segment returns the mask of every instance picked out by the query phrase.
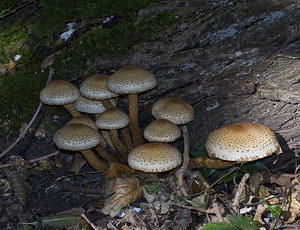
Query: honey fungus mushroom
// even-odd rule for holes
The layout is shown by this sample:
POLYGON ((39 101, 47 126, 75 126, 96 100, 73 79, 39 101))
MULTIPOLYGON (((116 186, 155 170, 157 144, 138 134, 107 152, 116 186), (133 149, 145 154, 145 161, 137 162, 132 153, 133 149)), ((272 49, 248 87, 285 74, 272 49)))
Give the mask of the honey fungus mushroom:
POLYGON ((142 68, 132 65, 128 65, 121 68, 116 72, 110 76, 110 77, 107 81, 107 88, 111 91, 120 94, 128 94, 129 110, 129 127, 133 137, 133 146, 136 147, 142 143, 142 135, 139 127, 138 120, 138 99, 137 94, 151 89, 156 86, 156 80, 153 74, 146 70, 142 68))
POLYGON ((276 137, 274 132, 266 126, 261 124, 245 122, 239 122, 241 123, 236 123, 225 125, 211 132, 208 136, 206 141, 205 146, 207 152, 210 157, 228 161, 245 162, 253 161, 262 158, 266 157, 274 153, 279 154, 281 153, 281 148, 276 137))
POLYGON ((141 145, 135 148, 129 153, 128 158, 128 164, 131 168, 145 172, 164 172, 175 168, 180 165, 182 161, 181 154, 179 150, 173 146, 167 143, 155 142, 145 144, 141 145))
POLYGON ((42 103, 50 105, 61 105, 70 112, 73 117, 80 116, 79 112, 74 109, 73 103, 78 100, 79 96, 79 91, 77 87, 71 83, 63 80, 54 80, 51 82, 41 90, 40 95, 40 99, 42 103))
POLYGON ((157 119, 152 122, 145 128, 144 133, 144 137, 150 142, 155 142, 153 141, 160 142, 172 142, 176 140, 181 136, 181 132, 180 128, 170 121, 163 119, 157 119))
POLYGON ((107 168, 106 164, 99 160, 96 156, 91 149, 96 146, 100 144, 100 136, 99 132, 95 129, 89 126, 76 123, 68 124, 63 127, 56 132, 53 138, 56 145, 61 149, 73 151, 80 151, 85 158, 92 167, 101 172, 102 172, 107 168))

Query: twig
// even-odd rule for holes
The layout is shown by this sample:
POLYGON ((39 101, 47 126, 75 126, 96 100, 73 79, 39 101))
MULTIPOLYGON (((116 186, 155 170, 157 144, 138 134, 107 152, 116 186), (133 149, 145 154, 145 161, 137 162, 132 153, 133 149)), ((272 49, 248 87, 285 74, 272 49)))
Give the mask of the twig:
POLYGON ((215 210, 213 209, 206 209, 193 206, 186 206, 174 203, 171 204, 173 205, 181 208, 190 209, 188 210, 193 210, 204 213, 210 214, 214 214, 215 212, 215 210))
POLYGON ((189 137, 187 129, 187 128, 185 125, 181 127, 181 128, 184 141, 184 145, 183 160, 182 166, 176 171, 176 176, 177 178, 180 191, 183 196, 186 197, 188 196, 187 190, 184 183, 184 175, 188 167, 190 159, 189 154, 189 137))
POLYGON ((243 177, 237 188, 236 193, 233 200, 232 205, 233 210, 237 213, 238 213, 238 208, 242 194, 245 188, 246 182, 250 176, 249 172, 248 174, 247 172, 243 177))
POLYGON ((36 0, 33 0, 29 1, 21 5, 16 8, 11 10, 8 12, 4 14, 0 15, 0 19, 2 19, 12 14, 17 12, 19 10, 35 2, 36 2, 36 0))
POLYGON ((216 199, 213 199, 212 204, 212 206, 216 216, 217 216, 219 222, 223 222, 224 220, 221 213, 218 203, 217 204, 216 199))
MULTIPOLYGON (((23 139, 24 139, 25 135, 29 129, 39 113, 41 109, 43 104, 42 105, 41 101, 34 115, 29 123, 25 128, 24 130, 20 132, 18 139, 9 147, 3 152, 0 155, 0 159, 8 153, 17 143, 23 139)), ((55 69, 51 68, 50 69, 46 85, 51 81, 53 76, 54 70, 55 69)))
POLYGON ((91 222, 85 214, 81 214, 81 217, 95 230, 99 230, 99 228, 91 222))
MULTIPOLYGON (((58 155, 59 153, 60 152, 56 151, 52 153, 41 157, 37 158, 27 161, 25 161, 25 163, 30 164, 30 163, 34 163, 36 162, 45 160, 54 156, 58 155)), ((6 164, 0 165, 0 169, 7 168, 13 165, 15 163, 10 163, 6 164)))

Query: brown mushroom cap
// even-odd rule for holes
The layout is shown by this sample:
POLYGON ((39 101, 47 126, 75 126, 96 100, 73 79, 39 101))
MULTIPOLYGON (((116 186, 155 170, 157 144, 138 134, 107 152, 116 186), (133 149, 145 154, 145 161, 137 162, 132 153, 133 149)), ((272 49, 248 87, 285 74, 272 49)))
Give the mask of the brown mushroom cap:
POLYGON ((111 75, 107 81, 107 88, 111 91, 120 94, 133 94, 138 93, 149 90, 155 87, 156 85, 156 80, 153 74, 150 72, 142 68, 136 66, 128 65, 119 69, 118 71, 111 75))
POLYGON ((106 110, 101 101, 97 100, 94 100, 90 99, 80 96, 79 96, 78 100, 74 103, 74 107, 77 111, 85 113, 94 114, 98 114, 102 113, 106 110))
POLYGON ((79 95, 79 91, 77 87, 71 83, 63 80, 54 80, 51 82, 41 90, 40 95, 40 99, 44 104, 55 105, 61 105, 73 103, 78 99, 79 95))
POLYGON ((146 172, 164 172, 172 169, 180 165, 182 160, 180 151, 172 145, 166 143, 154 142, 141 145, 135 148, 129 153, 128 158, 128 164, 131 168, 139 170, 146 172))
POLYGON ((73 151, 86 150, 96 146, 100 143, 101 138, 99 132, 96 130, 88 126, 81 124, 68 124, 63 127, 56 132, 53 139, 56 145, 61 149, 69 150, 73 151))
POLYGON ((176 140, 181 136, 181 132, 180 128, 170 121, 162 119, 159 119, 154 121, 147 126, 144 131, 144 138, 151 142, 155 141, 160 142, 172 142, 176 140))
POLYGON ((180 99, 172 97, 165 97, 160 99, 155 102, 152 108, 152 115, 157 119, 163 119, 168 120, 172 122, 177 125, 182 125, 188 123, 193 120, 194 116, 194 112, 192 106, 186 102, 180 99))
POLYGON ((210 157, 216 158, 229 161, 246 162, 256 160, 270 155, 275 152, 280 151, 280 146, 273 131, 267 127, 261 124, 245 122, 235 123, 223 126, 217 129, 210 133, 206 141, 205 146, 207 152, 210 157))
POLYGON ((114 109, 108 110, 103 113, 97 118, 96 123, 97 127, 101 129, 120 129, 126 127, 129 123, 129 118, 127 114, 120 109, 116 109, 118 108, 114 109))
POLYGON ((98 74, 87 78, 83 81, 80 87, 80 93, 85 97, 90 99, 101 100, 113 98, 118 96, 119 95, 115 93, 108 90, 106 86, 107 82, 107 81, 110 76, 105 74, 98 74))
POLYGON ((86 125, 94 129, 98 130, 98 129, 95 122, 91 119, 87 117, 81 116, 77 116, 79 117, 75 117, 68 122, 67 125, 70 124, 81 124, 86 125))

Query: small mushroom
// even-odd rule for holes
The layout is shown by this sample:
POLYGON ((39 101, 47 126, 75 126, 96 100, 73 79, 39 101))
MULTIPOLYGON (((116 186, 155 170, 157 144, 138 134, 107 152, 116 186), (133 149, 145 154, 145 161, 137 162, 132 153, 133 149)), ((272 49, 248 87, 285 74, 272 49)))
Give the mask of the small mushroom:
POLYGON ((114 107, 110 101, 109 99, 113 98, 118 97, 118 94, 108 90, 106 86, 107 82, 107 81, 110 76, 105 74, 96 74, 85 79, 82 83, 80 87, 80 91, 81 95, 87 98, 97 100, 101 100, 103 104, 106 109, 113 109, 114 107))
POLYGON ((44 104, 53 105, 61 105, 69 111, 73 117, 80 116, 80 113, 74 109, 73 103, 79 98, 79 91, 77 87, 71 83, 63 80, 54 80, 51 82, 41 90, 40 95, 40 99, 44 104))
POLYGON ((80 151, 92 167, 101 172, 102 172, 107 168, 106 164, 100 161, 92 151, 91 148, 95 147, 95 146, 99 145, 100 141, 100 136, 99 132, 95 129, 86 125, 80 124, 68 124, 63 127, 56 132, 53 138, 56 145, 61 149, 73 151, 80 151))
POLYGON ((210 157, 228 161, 245 162, 253 161, 271 155, 275 152, 276 154, 280 154, 282 152, 279 144, 273 131, 264 125, 260 124, 245 122, 239 122, 241 123, 236 123, 225 125, 217 129, 210 133, 206 140, 205 147, 207 152, 210 157))
MULTIPOLYGON (((100 141, 100 145, 96 146, 95 149, 99 154, 101 157, 110 162, 114 162, 118 161, 115 157, 106 152, 104 148, 105 148, 105 144, 106 144, 104 139, 99 133, 100 141)), ((98 130, 98 129, 95 122, 89 118, 88 117, 80 116, 74 118, 67 123, 67 125, 70 124, 81 124, 86 125, 96 130, 98 130)))
POLYGON ((131 168, 145 172, 164 172, 175 168, 180 165, 182 161, 181 154, 179 150, 173 146, 167 143, 155 142, 145 144, 141 145, 135 148, 129 153, 128 158, 128 164, 131 168))
POLYGON ((155 120, 146 127, 144 131, 144 137, 150 142, 172 142, 178 139, 181 135, 181 131, 179 127, 170 121, 163 119, 157 119, 159 120, 155 120))
MULTIPOLYGON (((115 107, 115 103, 113 103, 110 99, 118 97, 118 94, 107 89, 107 84, 108 78, 111 76, 104 74, 97 74, 92 76, 85 79, 82 83, 80 87, 80 92, 84 97, 95 100, 100 100, 105 108, 107 110, 116 108, 115 107)), ((128 135, 129 131, 128 128, 126 128, 121 130, 122 133, 125 139, 126 144, 130 150, 132 147, 132 141, 130 135, 128 135)))
POLYGON ((188 103, 180 99, 172 97, 166 97, 160 99, 155 102, 152 108, 152 115, 157 119, 165 119, 170 121, 177 125, 181 125, 180 128, 181 128, 184 141, 184 145, 183 162, 182 166, 177 170, 176 174, 178 181, 179 187, 182 194, 186 197, 188 194, 184 184, 184 175, 188 168, 190 159, 189 154, 189 137, 187 129, 186 124, 192 121, 194 117, 194 111, 192 106, 188 103))
POLYGON ((129 110, 129 125, 133 138, 133 146, 136 147, 142 143, 142 135, 139 127, 138 120, 138 99, 137 94, 151 89, 156 86, 156 80, 153 74, 146 70, 136 66, 128 65, 121 68, 116 72, 110 76, 110 77, 107 81, 107 88, 111 91, 120 94, 128 94, 129 110))
POLYGON ((117 150, 126 158, 127 158, 127 154, 128 152, 126 148, 119 139, 117 130, 120 129, 125 128, 129 123, 129 118, 127 114, 125 113, 120 109, 114 108, 116 109, 111 109, 106 111, 99 116, 96 121, 96 124, 98 128, 102 129, 106 129, 110 130, 112 141, 117 150))
MULTIPOLYGON (((74 103, 74 107, 77 111, 90 114, 95 114, 96 119, 102 112, 106 111, 106 109, 100 100, 96 100, 90 99, 80 96, 79 96, 78 100, 74 103)), ((115 151, 115 148, 112 143, 109 132, 105 130, 101 130, 101 132, 105 140, 112 150, 115 151)), ((115 107, 115 103, 114 100, 111 100, 111 102, 115 107)))

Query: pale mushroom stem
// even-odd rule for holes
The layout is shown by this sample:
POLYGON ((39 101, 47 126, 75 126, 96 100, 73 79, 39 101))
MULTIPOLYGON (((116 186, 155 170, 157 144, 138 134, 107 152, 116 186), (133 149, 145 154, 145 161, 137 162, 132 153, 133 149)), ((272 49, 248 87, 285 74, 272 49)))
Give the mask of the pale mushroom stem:
POLYGON ((99 154, 102 158, 109 162, 118 162, 118 159, 115 157, 109 154, 99 145, 96 147, 95 148, 95 149, 99 154))
POLYGON ((64 104, 63 107, 68 110, 73 117, 76 117, 81 116, 81 113, 76 110, 73 105, 74 104, 69 103, 71 104, 64 104))
POLYGON ((137 147, 137 146, 141 145, 142 141, 142 135, 139 127, 138 120, 138 99, 137 94, 128 94, 129 110, 129 124, 130 130, 132 134, 133 138, 133 147, 137 147))
POLYGON ((192 169, 204 167, 207 168, 217 168, 217 169, 221 168, 225 168, 230 167, 238 163, 236 162, 226 161, 217 159, 213 159, 209 157, 197 157, 195 158, 191 158, 188 167, 188 169, 192 169))
MULTIPOLYGON (((121 132, 123 136, 127 146, 130 151, 132 148, 132 142, 128 127, 124 127, 126 128, 121 129, 121 132)), ((106 110, 113 109, 117 108, 112 104, 110 100, 106 99, 101 101, 106 110)))
MULTIPOLYGON (((116 150, 113 144, 111 139, 110 132, 107 130, 100 130, 101 133, 105 141, 113 151, 117 151, 116 150)), ((95 114, 96 119, 101 115, 99 114, 95 114)))
POLYGON ((133 149, 132 142, 128 127, 127 127, 120 129, 120 130, 124 138, 126 145, 128 149, 128 150, 132 150, 133 149))
POLYGON ((188 133, 187 128, 184 124, 182 127, 181 125, 182 134, 184 141, 184 148, 183 159, 183 163, 181 167, 176 171, 176 176, 177 178, 180 191, 183 196, 186 197, 188 196, 187 190, 184 183, 184 175, 188 168, 190 159, 189 154, 189 137, 188 133))
POLYGON ((104 162, 100 161, 92 151, 88 149, 89 150, 81 150, 81 152, 90 165, 95 169, 100 172, 104 172, 106 170, 107 166, 104 162))
POLYGON ((128 152, 126 148, 121 142, 118 137, 118 130, 112 130, 114 129, 110 130, 111 137, 114 145, 116 147, 117 151, 121 153, 123 157, 124 157, 123 162, 126 162, 127 160, 128 152))

